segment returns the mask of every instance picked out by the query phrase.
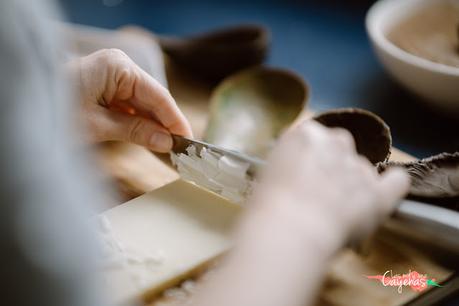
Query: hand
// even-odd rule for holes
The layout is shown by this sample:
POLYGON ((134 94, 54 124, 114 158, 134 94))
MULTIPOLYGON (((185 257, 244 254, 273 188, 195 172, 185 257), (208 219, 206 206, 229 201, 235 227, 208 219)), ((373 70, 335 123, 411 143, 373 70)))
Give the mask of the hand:
POLYGON ((288 132, 283 136, 268 158, 268 163, 261 176, 236 234, 236 245, 226 258, 219 270, 194 299, 194 305, 205 306, 218 305, 223 306, 238 305, 243 306, 312 305, 323 280, 330 258, 350 236, 362 236, 371 232, 383 218, 391 211, 408 188, 409 182, 408 176, 401 169, 393 169, 380 176, 367 160, 357 155, 352 137, 347 131, 339 129, 328 129, 315 122, 307 122, 288 132))
POLYGON ((328 129, 315 122, 306 122, 284 135, 270 156, 268 165, 255 192, 256 201, 254 210, 272 211, 271 223, 284 222, 281 226, 294 227, 296 232, 308 236, 308 242, 311 234, 321 240, 320 243, 328 243, 327 247, 339 247, 349 239, 359 239, 371 233, 376 227, 393 209, 400 198, 408 191, 409 179, 405 172, 400 169, 395 169, 380 176, 366 158, 357 155, 352 135, 343 129, 328 129))
POLYGON ((99 51, 69 63, 68 67, 71 73, 79 79, 79 90, 83 111, 83 119, 89 127, 92 140, 96 141, 119 140, 131 142, 141 145, 158 152, 168 152, 172 146, 171 133, 191 137, 192 135, 189 124, 168 91, 153 78, 140 68, 122 51, 115 49, 99 51))

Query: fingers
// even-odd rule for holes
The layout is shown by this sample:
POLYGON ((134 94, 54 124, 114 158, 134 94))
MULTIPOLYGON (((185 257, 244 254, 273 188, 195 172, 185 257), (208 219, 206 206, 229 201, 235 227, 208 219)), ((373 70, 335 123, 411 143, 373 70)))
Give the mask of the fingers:
POLYGON ((380 178, 378 189, 382 202, 381 204, 383 209, 385 210, 384 213, 388 213, 397 205, 399 200, 407 193, 410 185, 410 179, 407 173, 403 169, 399 168, 391 168, 386 171, 383 174, 380 178))
POLYGON ((346 130, 342 128, 332 128, 330 130, 334 137, 341 147, 351 152, 356 152, 355 142, 353 137, 351 133, 346 130))
POLYGON ((150 110, 153 116, 158 119, 161 124, 168 129, 171 133, 185 136, 192 137, 192 134, 190 126, 187 120, 176 104, 175 100, 172 97, 167 89, 165 88, 149 75, 138 67, 136 67, 140 70, 136 84, 134 94, 134 103, 139 105, 145 110, 150 110))
POLYGON ((93 129, 99 131, 97 136, 99 141, 116 140, 131 142, 148 148, 156 152, 160 152, 164 153, 170 151, 172 147, 173 141, 169 131, 155 121, 139 117, 108 110, 100 106, 94 113, 91 120, 91 124, 93 125, 93 129))
MULTIPOLYGON (((354 138, 347 130, 339 128, 328 128, 321 125, 321 124, 314 121, 307 121, 299 126, 296 131, 297 135, 299 132, 302 142, 308 145, 321 146, 322 148, 326 147, 330 150, 338 150, 344 158, 345 157, 350 154, 343 154, 346 153, 356 153, 354 138)), ((325 155, 328 150, 324 151, 325 155)), ((292 133, 296 133, 294 131, 288 133, 292 133)))
MULTIPOLYGON (((155 119, 171 133, 192 137, 191 129, 187 120, 176 104, 169 91, 165 88, 151 76, 134 63, 122 50, 113 49, 97 51, 93 56, 95 61, 94 65, 104 65, 105 69, 104 73, 98 72, 98 75, 105 75, 106 79, 100 87, 102 91, 100 94, 107 105, 114 101, 120 100, 127 101, 142 113, 148 114, 155 119)), ((92 80, 95 77, 91 75, 87 77, 92 80)))

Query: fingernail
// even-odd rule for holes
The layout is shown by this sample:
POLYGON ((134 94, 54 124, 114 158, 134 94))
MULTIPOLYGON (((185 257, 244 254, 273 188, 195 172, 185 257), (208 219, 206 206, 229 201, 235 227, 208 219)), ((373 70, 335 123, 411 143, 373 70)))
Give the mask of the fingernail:
POLYGON ((158 150, 164 151, 166 152, 171 150, 172 146, 172 137, 169 135, 165 133, 161 132, 156 132, 151 136, 150 141, 150 145, 154 148, 158 150))

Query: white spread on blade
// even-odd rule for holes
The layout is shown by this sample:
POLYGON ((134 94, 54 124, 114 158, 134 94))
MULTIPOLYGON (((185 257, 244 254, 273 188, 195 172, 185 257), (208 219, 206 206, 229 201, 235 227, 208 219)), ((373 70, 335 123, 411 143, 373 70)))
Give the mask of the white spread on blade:
POLYGON ((179 154, 171 153, 171 160, 176 167, 181 177, 186 180, 190 181, 204 188, 212 191, 222 196, 235 203, 243 203, 251 189, 251 181, 247 174, 249 163, 242 162, 231 157, 220 154, 208 149, 204 148, 198 153, 195 146, 191 145, 186 149, 187 154, 181 153, 179 154))

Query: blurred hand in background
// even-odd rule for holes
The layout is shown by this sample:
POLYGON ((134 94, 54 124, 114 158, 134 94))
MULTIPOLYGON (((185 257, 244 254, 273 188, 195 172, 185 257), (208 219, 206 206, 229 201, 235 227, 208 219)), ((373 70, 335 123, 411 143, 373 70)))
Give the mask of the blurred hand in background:
POLYGON ((259 183, 256 187, 238 232, 236 246, 219 273, 194 305, 229 305, 265 306, 286 305, 293 306, 312 305, 317 294, 332 256, 351 239, 362 239, 369 235, 394 208, 409 188, 409 178, 403 170, 394 169, 380 176, 368 161, 357 154, 352 136, 346 130, 326 128, 315 122, 307 122, 287 132, 272 151, 259 183))
POLYGON ((395 168, 390 172, 379 175, 373 165, 365 158, 357 154, 352 134, 343 129, 329 129, 311 120, 302 124, 285 134, 270 156, 269 162, 259 187, 259 195, 262 199, 257 205, 257 209, 286 211, 284 217, 288 224, 295 223, 299 230, 305 230, 301 234, 307 235, 314 228, 321 232, 320 242, 345 242, 349 237, 359 239, 371 233, 375 228, 393 209, 403 195, 407 192, 409 185, 409 178, 403 170, 395 168))

